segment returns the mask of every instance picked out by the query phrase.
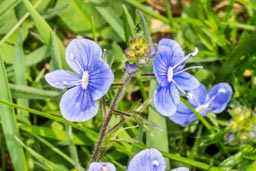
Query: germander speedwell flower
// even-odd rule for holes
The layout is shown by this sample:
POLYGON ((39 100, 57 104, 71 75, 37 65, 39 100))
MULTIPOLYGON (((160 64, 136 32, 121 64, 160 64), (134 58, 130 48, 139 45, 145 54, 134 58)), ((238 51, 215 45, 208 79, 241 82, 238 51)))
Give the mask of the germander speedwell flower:
POLYGON ((116 170, 115 166, 111 163, 107 162, 92 162, 89 167, 88 171, 116 171, 116 170))
POLYGON ((166 167, 166 163, 165 160, 162 155, 159 151, 153 148, 149 149, 146 149, 140 152, 133 157, 130 162, 128 166, 128 171, 165 171, 166 167))
POLYGON ((153 99, 156 110, 161 114, 165 116, 172 116, 176 112, 180 99, 178 90, 185 94, 185 91, 191 90, 199 86, 199 81, 193 76, 185 71, 192 68, 201 68, 201 66, 194 66, 183 69, 186 61, 190 56, 195 56, 199 50, 196 49, 191 53, 185 56, 183 51, 180 46, 176 41, 169 39, 161 39, 158 46, 158 51, 156 55, 153 60, 153 68, 155 76, 159 85, 155 91, 153 99))
POLYGON ((56 88, 62 89, 67 88, 68 90, 62 97, 60 103, 60 109, 62 114, 64 118, 70 121, 78 122, 82 122, 90 119, 96 115, 98 111, 98 106, 96 100, 102 97, 109 90, 110 86, 113 82, 114 76, 110 68, 104 61, 102 58, 102 51, 100 47, 93 41, 86 39, 73 39, 68 45, 65 52, 66 60, 69 65, 77 74, 71 72, 63 69, 54 71, 49 73, 45 76, 47 82, 52 86, 56 88))
MULTIPOLYGON (((216 113, 216 114, 220 113, 225 110, 226 107, 231 98, 232 94, 232 88, 226 83, 218 83, 212 87, 208 94, 204 85, 201 84, 198 88, 197 88, 188 92, 187 95, 188 101, 195 109, 198 112, 203 116, 210 112, 216 113)), ((192 122, 197 119, 196 115, 183 103, 181 102, 178 106, 177 112, 172 116, 170 118, 172 121, 182 126, 186 126, 190 124, 192 122)))

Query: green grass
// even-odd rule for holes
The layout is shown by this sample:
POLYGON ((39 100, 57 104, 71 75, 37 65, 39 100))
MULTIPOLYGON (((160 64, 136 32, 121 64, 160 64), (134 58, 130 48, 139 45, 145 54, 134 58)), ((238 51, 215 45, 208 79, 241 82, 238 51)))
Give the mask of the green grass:
POLYGON ((144 66, 132 77, 114 114, 108 127, 111 131, 107 135, 103 144, 104 154, 101 161, 108 161, 113 163, 121 170, 126 170, 130 159, 140 150, 146 148, 156 148, 162 152, 167 162, 168 170, 180 166, 185 166, 195 171, 206 170, 240 170, 251 171, 256 169, 255 161, 256 157, 255 138, 248 136, 250 132, 256 134, 255 124, 256 76, 256 6, 254 0, 209 1, 203 0, 187 1, 180 4, 174 4, 167 0, 163 1, 160 6, 152 1, 118 0, 114 3, 110 0, 93 0, 89 1, 79 0, 0 0, 0 146, 0 170, 14 170, 18 171, 35 170, 86 170, 104 118, 104 110, 108 111, 115 94, 120 87, 126 61, 125 50, 129 48, 129 40, 133 38, 146 37, 149 46, 156 45, 161 38, 171 38, 180 43, 186 54, 192 51, 196 46, 199 50, 198 56, 189 58, 187 65, 203 65, 203 69, 190 71, 208 88, 219 82, 226 82, 231 85, 234 93, 227 109, 219 115, 209 114, 205 117, 184 128, 177 125, 167 118, 160 116, 153 106, 152 98, 156 85, 154 80, 151 62, 144 66), (69 41, 78 37, 82 37, 94 40, 106 51, 104 59, 110 64, 115 76, 114 84, 104 98, 98 102, 100 109, 96 117, 86 122, 80 123, 72 123, 62 118, 59 107, 59 100, 65 91, 60 91, 51 87, 44 79, 45 74, 56 69, 70 69, 65 60, 65 48, 69 41), (226 142, 226 136, 231 132, 236 136, 233 142, 226 142))

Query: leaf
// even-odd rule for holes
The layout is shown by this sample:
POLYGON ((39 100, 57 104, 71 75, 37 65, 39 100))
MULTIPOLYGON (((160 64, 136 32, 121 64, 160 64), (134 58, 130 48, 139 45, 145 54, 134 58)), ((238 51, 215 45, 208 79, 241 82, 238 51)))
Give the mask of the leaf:
MULTIPOLYGON (((148 120, 148 121, 153 123, 159 126, 160 128, 160 129, 156 127, 152 126, 150 129, 150 133, 152 134, 147 134, 146 137, 146 145, 149 147, 155 148, 161 151, 168 152, 169 152, 169 150, 167 130, 166 118, 160 115, 160 114, 150 107, 149 109, 148 120)), ((156 88, 156 81, 152 80, 150 83, 149 97, 152 97, 154 92, 156 88)), ((166 160, 167 168, 170 168, 170 165, 169 160, 166 160)))
POLYGON ((121 19, 117 16, 115 12, 108 4, 105 0, 95 1, 97 0, 92 0, 91 2, 95 5, 96 9, 101 15, 105 20, 110 25, 120 38, 124 41, 125 39, 124 31, 122 27, 123 26, 122 22, 123 23, 121 19))
POLYGON ((256 31, 255 31, 241 39, 238 44, 236 48, 231 52, 226 61, 220 70, 220 71, 217 78, 218 78, 218 81, 222 81, 226 79, 230 74, 233 70, 240 58, 240 57, 245 56, 248 58, 252 55, 256 54, 256 35, 256 31))
MULTIPOLYGON (((19 132, 16 121, 15 114, 13 108, 9 105, 0 104, 1 114, 0 114, 2 129, 3 127, 3 132, 6 142, 10 157, 15 170, 20 171, 26 171, 27 169, 26 161, 23 149, 15 140, 16 139, 14 138, 19 136, 19 132)), ((3 60, 1 54, 0 55, 0 83, 1 81, 0 88, 0 100, 4 100, 11 103, 12 102, 11 98, 12 99, 9 88, 8 83, 6 72, 3 60)))
POLYGON ((27 86, 23 85, 8 84, 11 90, 13 97, 19 98, 18 97, 22 98, 33 99, 39 99, 54 98, 58 98, 56 97, 60 96, 60 92, 54 91, 50 91, 44 90, 37 88, 27 86))
MULTIPOLYGON (((37 29, 39 32, 42 38, 46 45, 47 44, 50 48, 52 41, 52 36, 54 33, 50 26, 47 23, 40 15, 35 9, 32 5, 28 0, 23 0, 23 2, 27 9, 33 19, 37 29)), ((60 55, 62 58, 60 59, 64 59, 64 46, 57 36, 56 39, 59 49, 60 55)), ((62 63, 64 63, 63 60, 62 63)))
POLYGON ((0 8, 0 16, 2 16, 9 10, 13 9, 15 6, 19 4, 21 0, 6 0, 2 2, 1 1, 0 8))
POLYGON ((35 158, 43 164, 49 169, 47 170, 57 170, 68 171, 68 169, 61 165, 58 165, 48 160, 44 157, 28 146, 23 143, 18 137, 17 138, 16 136, 14 141, 18 143, 18 144, 22 146, 35 158))
POLYGON ((124 22, 123 25, 125 35, 126 43, 128 43, 129 39, 135 37, 136 37, 135 26, 135 25, 131 16, 125 5, 121 6, 123 7, 123 12, 124 10, 123 17, 124 22))

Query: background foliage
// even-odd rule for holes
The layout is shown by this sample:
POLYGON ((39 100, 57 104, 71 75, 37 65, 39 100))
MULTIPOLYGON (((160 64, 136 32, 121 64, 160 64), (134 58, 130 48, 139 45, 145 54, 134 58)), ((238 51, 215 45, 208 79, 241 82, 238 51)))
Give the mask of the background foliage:
MULTIPOLYGON (((110 64, 115 75, 115 83, 106 97, 106 107, 110 104, 121 80, 126 60, 124 53, 130 38, 143 36, 147 37, 149 44, 153 45, 163 38, 172 38, 179 42, 187 54, 198 46, 199 54, 195 57, 190 58, 187 65, 193 64, 202 65, 205 69, 196 70, 192 73, 209 88, 214 84, 220 82, 227 82, 232 86, 234 94, 227 110, 220 115, 208 114, 206 118, 213 129, 210 133, 201 122, 197 121, 185 128, 180 127, 160 115, 152 108, 151 99, 154 88, 156 84, 151 77, 142 77, 141 73, 132 78, 118 107, 119 111, 127 111, 131 116, 116 115, 111 122, 112 130, 107 137, 104 146, 107 151, 102 160, 112 162, 121 170, 125 170, 130 157, 142 149, 148 147, 154 147, 162 151, 171 168, 178 166, 186 166, 193 170, 240 170, 251 171, 256 170, 255 125, 256 80, 255 73, 256 55, 256 0, 185 0, 179 1, 157 0, 119 0, 115 1, 103 0, 0 0, 0 140, 0 170, 70 170, 74 168, 84 170, 87 165, 104 117, 101 109, 94 119, 83 123, 71 123, 63 119, 60 114, 58 104, 62 92, 52 88, 47 84, 44 78, 45 73, 60 68, 68 68, 64 56, 65 47, 70 40, 77 37, 83 37, 92 39, 98 42, 102 48, 106 49, 106 60, 110 64), (226 137, 230 134, 234 135, 234 139, 229 142, 226 137)), ((150 65, 140 72, 153 73, 150 65)))

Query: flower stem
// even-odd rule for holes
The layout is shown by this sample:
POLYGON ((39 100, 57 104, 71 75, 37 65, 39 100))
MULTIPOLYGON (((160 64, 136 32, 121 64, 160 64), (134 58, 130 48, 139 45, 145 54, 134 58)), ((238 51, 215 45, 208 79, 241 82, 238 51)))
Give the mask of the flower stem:
POLYGON ((131 78, 131 76, 126 74, 124 76, 123 82, 120 89, 118 91, 112 103, 107 116, 102 126, 99 134, 98 139, 95 145, 95 147, 90 160, 90 163, 99 161, 102 155, 100 154, 101 152, 102 145, 104 141, 107 131, 107 126, 108 128, 109 124, 114 112, 115 111, 120 100, 123 92, 127 84, 131 78))
POLYGON ((184 98, 180 97, 182 102, 193 112, 204 125, 208 130, 210 133, 214 133, 214 130, 211 126, 206 120, 207 119, 203 119, 205 118, 193 108, 194 107, 190 105, 184 98))

